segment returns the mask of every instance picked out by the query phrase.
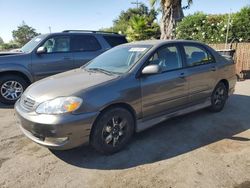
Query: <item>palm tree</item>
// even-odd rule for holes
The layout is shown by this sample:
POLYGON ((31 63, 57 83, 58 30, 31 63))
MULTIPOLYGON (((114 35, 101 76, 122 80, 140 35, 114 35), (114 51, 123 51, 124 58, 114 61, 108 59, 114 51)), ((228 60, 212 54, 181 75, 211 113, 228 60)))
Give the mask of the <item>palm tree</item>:
POLYGON ((153 19, 149 16, 143 15, 145 16, 135 15, 131 17, 129 21, 126 33, 129 40, 130 41, 147 40, 147 39, 158 38, 160 34, 160 30, 159 25, 154 22, 154 17, 153 19))
POLYGON ((181 20, 184 17, 183 8, 187 8, 192 4, 192 0, 187 0, 188 5, 184 7, 182 5, 182 0, 149 0, 152 6, 156 4, 159 1, 160 1, 162 11, 161 30, 161 39, 171 39, 173 38, 173 34, 172 33, 175 28, 177 22, 181 20))

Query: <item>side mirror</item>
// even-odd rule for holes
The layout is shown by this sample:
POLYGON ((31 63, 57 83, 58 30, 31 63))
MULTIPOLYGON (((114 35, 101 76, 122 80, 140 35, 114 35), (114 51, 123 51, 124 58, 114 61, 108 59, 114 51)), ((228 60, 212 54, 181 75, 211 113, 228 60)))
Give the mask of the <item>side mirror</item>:
POLYGON ((161 69, 159 65, 149 65, 145 67, 144 67, 142 71, 142 74, 145 75, 153 74, 157 74, 161 72, 161 69))
POLYGON ((38 48, 36 53, 38 54, 42 54, 47 53, 47 48, 45 47, 40 47, 38 48))

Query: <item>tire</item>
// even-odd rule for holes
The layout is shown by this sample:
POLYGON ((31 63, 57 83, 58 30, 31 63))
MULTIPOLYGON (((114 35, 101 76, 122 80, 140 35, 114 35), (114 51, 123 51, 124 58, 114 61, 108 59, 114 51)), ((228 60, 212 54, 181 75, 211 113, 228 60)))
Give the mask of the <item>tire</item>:
POLYGON ((212 112, 219 112, 223 110, 225 104, 228 97, 228 90, 225 85, 225 84, 221 82, 219 83, 218 83, 213 92, 211 98, 211 105, 209 109, 212 112))
POLYGON ((28 86, 29 85, 27 81, 25 81, 25 79, 19 76, 13 75, 6 75, 1 77, 0 78, 0 102, 5 104, 8 105, 13 105, 20 97, 24 91, 28 86))
POLYGON ((134 125, 135 127, 134 119, 131 113, 127 110, 123 108, 117 107, 113 108, 111 108, 101 113, 99 117, 97 119, 94 125, 92 130, 90 142, 94 149, 99 152, 107 155, 115 153, 121 150, 126 145, 127 145, 133 135, 134 131, 134 125))

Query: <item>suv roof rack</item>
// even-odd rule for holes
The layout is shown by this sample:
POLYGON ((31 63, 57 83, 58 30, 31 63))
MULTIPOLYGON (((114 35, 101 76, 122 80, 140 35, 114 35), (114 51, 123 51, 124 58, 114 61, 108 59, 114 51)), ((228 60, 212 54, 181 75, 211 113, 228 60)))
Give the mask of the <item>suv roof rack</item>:
POLYGON ((106 34, 104 33, 109 34, 120 34, 116 32, 112 32, 100 31, 86 30, 63 30, 65 31, 61 31, 65 33, 75 32, 79 32, 82 33, 80 32, 87 33, 103 33, 106 34))

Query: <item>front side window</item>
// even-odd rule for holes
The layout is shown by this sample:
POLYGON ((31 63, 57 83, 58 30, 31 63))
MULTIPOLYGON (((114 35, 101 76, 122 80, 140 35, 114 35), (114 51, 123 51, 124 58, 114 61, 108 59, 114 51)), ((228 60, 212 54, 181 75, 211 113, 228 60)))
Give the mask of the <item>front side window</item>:
POLYGON ((159 49, 150 59, 149 61, 149 65, 157 64, 158 65, 162 68, 161 69, 162 72, 167 71, 178 69, 183 67, 182 66, 181 56, 177 47, 175 46, 167 46, 169 47, 164 47, 159 49))
POLYGON ((47 40, 42 46, 46 48, 47 52, 48 53, 52 53, 65 52, 69 52, 70 50, 70 37, 63 36, 61 37, 53 37, 47 40))
POLYGON ((73 39, 73 51, 77 52, 92 51, 96 51, 101 49, 101 47, 98 41, 97 40, 94 36, 87 35, 83 35, 81 36, 74 36, 73 39))
POLYGON ((211 63, 213 59, 211 55, 209 54, 203 49, 199 47, 190 45, 185 45, 184 48, 187 62, 187 66, 194 66, 206 64, 211 63))
POLYGON ((122 74, 128 72, 132 66, 136 64, 146 53, 151 47, 152 46, 145 45, 141 46, 121 46, 113 48, 112 49, 107 51, 94 59, 88 64, 86 66, 82 67, 87 70, 100 70, 109 72, 114 73, 122 74))

